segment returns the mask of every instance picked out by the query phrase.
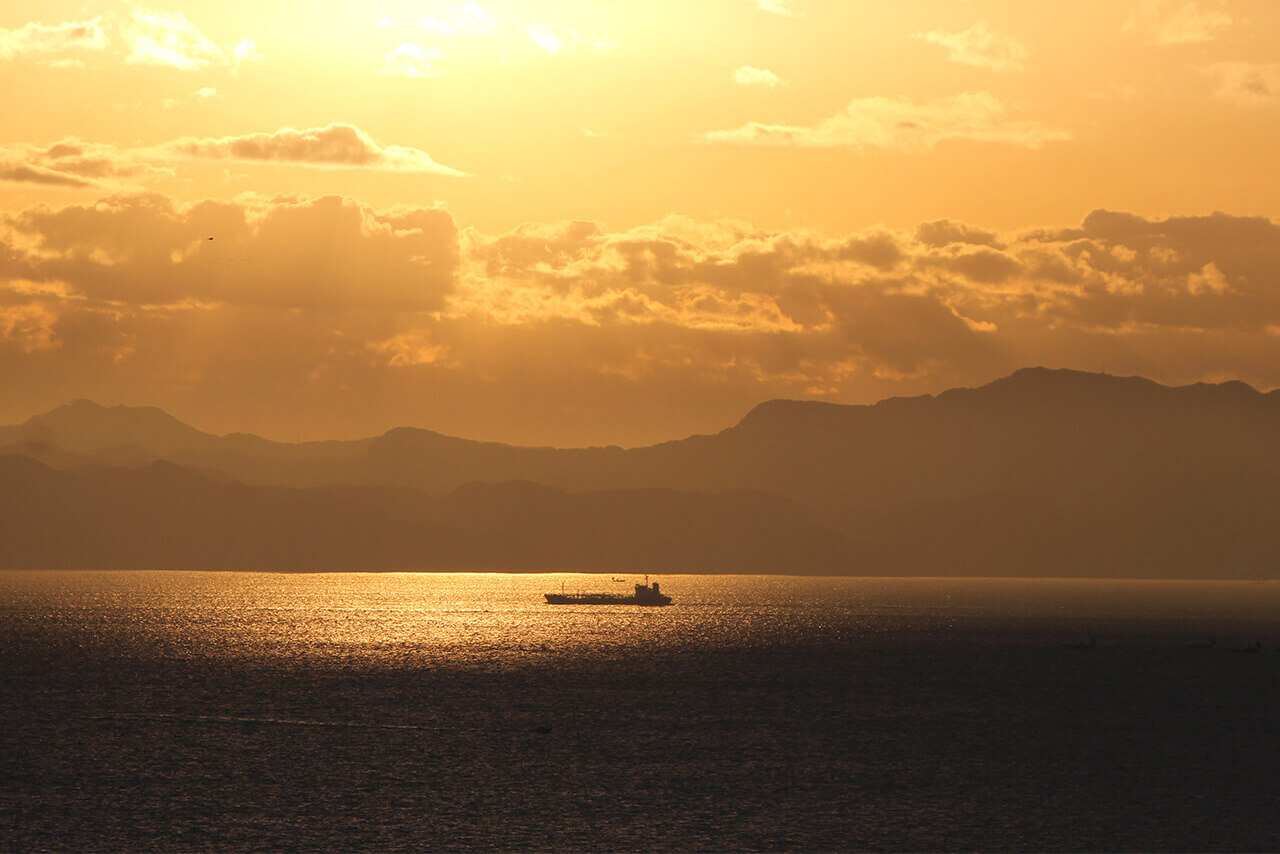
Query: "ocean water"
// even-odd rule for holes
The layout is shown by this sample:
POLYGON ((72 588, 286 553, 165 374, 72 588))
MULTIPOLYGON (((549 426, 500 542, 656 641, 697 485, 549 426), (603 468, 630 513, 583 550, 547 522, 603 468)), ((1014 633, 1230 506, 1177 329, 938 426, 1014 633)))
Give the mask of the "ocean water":
POLYGON ((671 607, 547 606, 540 595, 551 590, 627 590, 610 575, 455 574, 51 573, 0 574, 0 850, 280 851, 315 850, 763 851, 768 850, 1279 850, 1280 810, 1273 779, 1280 760, 1280 583, 660 576, 671 607))

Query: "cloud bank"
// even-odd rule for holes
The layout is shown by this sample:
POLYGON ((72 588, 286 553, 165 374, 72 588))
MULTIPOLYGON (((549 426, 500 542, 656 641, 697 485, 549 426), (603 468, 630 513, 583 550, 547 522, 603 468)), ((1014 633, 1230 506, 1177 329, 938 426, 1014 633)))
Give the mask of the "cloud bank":
POLYGON ((23 247, 19 269, 23 281, 54 283, 60 291, 88 304, 146 307, 165 306, 272 307, 313 310, 425 310, 442 308, 444 295, 453 288, 457 256, 456 230, 451 215, 435 207, 383 213, 333 195, 316 199, 226 202, 208 201, 186 206, 158 193, 110 197, 91 204, 33 208, 3 219, 7 246, 23 247))
POLYGON ((151 194, 109 197, 93 203, 34 207, 0 219, 0 372, 10 379, 3 421, 76 397, 163 405, 213 427, 246 427, 284 436, 368 433, 410 422, 461 435, 539 443, 645 442, 724 427, 762 399, 793 396, 855 403, 980 383, 1031 364, 1145 375, 1175 383, 1238 377, 1264 388, 1280 386, 1280 225, 1267 219, 1216 215, 1158 219, 1098 210, 1073 227, 1004 234, 943 219, 906 231, 875 229, 840 235, 763 231, 740 222, 673 218, 618 232, 592 220, 527 224, 497 235, 462 227, 442 208, 378 210, 345 198, 212 200, 188 205, 151 194))

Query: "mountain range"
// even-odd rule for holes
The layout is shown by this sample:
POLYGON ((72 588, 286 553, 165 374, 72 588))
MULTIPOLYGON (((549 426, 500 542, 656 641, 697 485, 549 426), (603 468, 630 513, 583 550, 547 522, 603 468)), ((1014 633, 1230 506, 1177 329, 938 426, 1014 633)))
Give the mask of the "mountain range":
POLYGON ((1280 392, 1262 393, 1241 382, 1168 387, 1140 378, 1031 367, 981 387, 860 406, 781 400, 762 403, 726 430, 646 447, 539 448, 470 441, 410 427, 352 441, 281 443, 246 434, 219 436, 199 431, 154 407, 106 407, 80 400, 0 430, 0 568, 461 569, 842 574, 1199 577, 1271 578, 1280 541, 1280 392))

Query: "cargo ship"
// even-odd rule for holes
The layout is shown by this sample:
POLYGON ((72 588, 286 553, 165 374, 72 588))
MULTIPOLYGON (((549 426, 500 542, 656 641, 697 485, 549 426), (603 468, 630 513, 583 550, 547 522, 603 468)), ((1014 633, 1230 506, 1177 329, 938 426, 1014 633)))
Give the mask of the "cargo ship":
POLYGON ((595 592, 561 593, 548 593, 544 594, 548 604, 624 605, 662 606, 671 604, 671 598, 661 593, 658 581, 649 585, 647 577, 645 583, 634 585, 634 594, 595 592))

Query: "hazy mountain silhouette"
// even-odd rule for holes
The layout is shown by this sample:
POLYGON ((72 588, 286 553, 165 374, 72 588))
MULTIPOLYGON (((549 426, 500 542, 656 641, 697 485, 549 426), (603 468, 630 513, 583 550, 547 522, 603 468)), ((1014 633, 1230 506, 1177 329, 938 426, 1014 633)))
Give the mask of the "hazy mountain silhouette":
POLYGON ((107 407, 82 399, 56 408, 42 415, 35 416, 21 425, 0 429, 0 441, 41 441, 54 442, 64 450, 79 453, 111 452, 120 448, 137 448, 139 452, 161 455, 209 446, 219 441, 219 437, 194 429, 156 407, 107 407))
POLYGON ((860 508, 907 500, 943 500, 1014 491, 1061 497, 1112 488, 1173 486, 1195 478, 1241 477, 1267 481, 1280 467, 1280 394, 1260 394, 1242 382, 1169 388, 1144 379, 1028 368, 986 386, 860 406, 781 400, 760 404, 734 426, 711 436, 696 436, 643 448, 536 449, 466 440, 415 428, 397 428, 377 437, 351 441, 280 443, 242 434, 219 437, 193 429, 155 409, 107 408, 81 401, 0 431, 0 451, 21 452, 37 439, 53 464, 87 462, 130 464, 165 459, 210 473, 264 485, 303 486, 333 483, 404 486, 440 494, 470 482, 527 480, 574 491, 625 488, 661 488, 709 491, 756 488, 808 502, 860 508))
MULTIPOLYGON (((426 549, 416 527, 485 532, 476 543, 459 533, 457 552, 438 551, 439 560, 470 566, 525 566, 563 560, 598 561, 600 569, 667 561, 686 568, 929 574, 1271 575, 1279 536, 1272 531, 1280 496, 1280 393, 1262 394, 1240 382, 1171 388, 1140 378, 1030 368, 981 387, 861 406, 795 401, 764 402, 727 430, 641 448, 527 448, 455 438, 407 427, 364 440, 286 444, 241 434, 219 437, 193 429, 155 409, 105 408, 81 401, 0 431, 0 452, 23 454, 72 473, 88 464, 131 465, 166 460, 205 474, 201 489, 224 488, 227 502, 251 485, 276 488, 272 503, 259 509, 294 519, 325 512, 340 531, 344 507, 382 508, 360 530, 387 540, 369 547, 426 566, 437 554, 426 549), (280 487, 321 487, 315 494, 280 487)), ((358 562, 358 546, 337 553, 358 562)))
POLYGON ((34 457, 58 469, 91 463, 134 466, 161 460, 179 463, 215 476, 264 485, 305 486, 338 483, 361 483, 364 479, 359 471, 349 470, 349 461, 366 458, 368 440, 283 443, 240 432, 221 437, 195 429, 155 407, 102 406, 87 400, 78 400, 13 426, 0 427, 0 452, 34 457))
POLYGON ((332 487, 297 489, 218 482, 172 463, 158 462, 135 468, 94 467, 59 472, 24 456, 0 456, 0 568, 167 568, 280 570, 455 569, 753 572, 787 571, 797 559, 811 572, 851 572, 858 552, 854 544, 812 522, 801 508, 773 496, 747 492, 713 495, 647 490, 573 494, 530 483, 474 484, 440 497, 398 488, 332 487))

